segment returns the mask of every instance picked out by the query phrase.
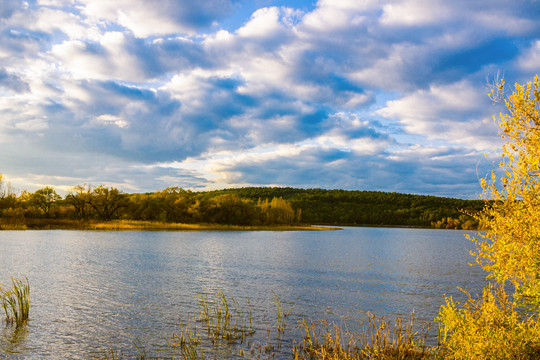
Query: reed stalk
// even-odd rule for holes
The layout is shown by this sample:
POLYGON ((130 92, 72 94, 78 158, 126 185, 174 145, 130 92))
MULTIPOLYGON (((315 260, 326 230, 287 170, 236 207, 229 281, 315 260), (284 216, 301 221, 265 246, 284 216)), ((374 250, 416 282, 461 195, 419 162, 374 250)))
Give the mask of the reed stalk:
POLYGON ((277 294, 272 290, 273 296, 274 294, 274 299, 272 299, 276 307, 278 326, 277 330, 278 334, 284 332, 284 328, 283 319, 288 317, 295 306, 295 304, 293 304, 291 308, 286 312, 284 312, 283 306, 281 301, 277 294))
POLYGON ((185 326, 179 319, 180 327, 179 331, 174 330, 168 342, 171 349, 171 359, 180 359, 189 360, 204 359, 204 355, 201 345, 200 347, 202 337, 196 327, 192 329, 192 324, 189 318, 185 326))
POLYGON ((361 360, 366 359, 388 360, 393 359, 419 360, 436 358, 438 349, 426 347, 426 342, 428 327, 423 326, 420 333, 413 331, 414 317, 414 311, 408 322, 404 322, 402 318, 397 317, 394 323, 385 318, 376 319, 374 315, 368 313, 368 323, 362 329, 360 336, 356 336, 346 331, 342 331, 337 325, 322 321, 309 323, 304 319, 299 326, 305 331, 303 342, 293 344, 293 358, 298 360, 305 359, 361 360))
POLYGON ((30 305, 29 302, 30 288, 28 279, 26 276, 23 280, 19 280, 12 278, 12 286, 8 288, 0 287, 0 292, 2 307, 4 310, 6 317, 6 322, 14 324, 18 327, 26 323, 29 316, 29 309, 30 305))

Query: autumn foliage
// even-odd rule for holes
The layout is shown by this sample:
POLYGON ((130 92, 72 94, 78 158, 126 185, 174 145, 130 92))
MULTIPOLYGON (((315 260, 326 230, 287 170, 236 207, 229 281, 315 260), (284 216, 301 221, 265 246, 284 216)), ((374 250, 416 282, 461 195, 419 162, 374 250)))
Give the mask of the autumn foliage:
POLYGON ((488 273, 489 284, 485 287, 482 294, 476 297, 470 296, 466 304, 459 304, 449 297, 442 308, 439 319, 443 336, 443 344, 447 349, 449 358, 460 359, 525 359, 540 358, 540 136, 540 101, 539 80, 536 76, 534 81, 524 85, 516 84, 514 92, 506 97, 504 80, 496 85, 490 95, 493 101, 504 103, 508 112, 499 116, 500 136, 505 140, 502 149, 502 158, 497 169, 481 182, 486 198, 491 200, 478 216, 480 222, 486 225, 488 231, 473 238, 477 249, 473 254, 478 262, 488 273))

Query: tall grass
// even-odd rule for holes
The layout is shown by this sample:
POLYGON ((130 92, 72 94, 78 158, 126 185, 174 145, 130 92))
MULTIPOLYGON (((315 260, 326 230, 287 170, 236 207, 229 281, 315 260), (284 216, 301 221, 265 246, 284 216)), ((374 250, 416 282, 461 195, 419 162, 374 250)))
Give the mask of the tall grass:
POLYGON ((393 322, 383 317, 377 320, 373 314, 368 314, 368 322, 361 330, 360 335, 354 335, 341 329, 336 324, 330 324, 326 321, 308 322, 304 319, 300 325, 304 331, 304 339, 293 346, 293 356, 294 360, 313 359, 354 360, 372 359, 383 360, 397 359, 410 360, 432 359, 437 357, 437 348, 426 347, 426 341, 428 330, 428 326, 423 326, 420 333, 413 331, 414 318, 412 314, 408 322, 399 317, 393 322))
POLYGON ((295 304, 293 304, 291 308, 286 312, 284 312, 283 306, 281 301, 277 294, 272 290, 273 296, 274 294, 274 299, 272 299, 276 307, 278 326, 277 330, 278 334, 284 332, 283 318, 287 318, 295 306, 295 304))
POLYGON ((209 301, 207 294, 198 294, 199 304, 199 321, 204 323, 206 326, 207 333, 214 344, 221 339, 231 343, 238 341, 242 342, 247 337, 255 333, 253 328, 251 310, 249 306, 247 311, 242 310, 234 297, 227 298, 223 292, 219 291, 216 299, 209 301))
POLYGON ((29 302, 30 288, 28 278, 25 277, 23 280, 19 280, 12 278, 12 287, 0 287, 1 304, 6 316, 6 321, 9 323, 15 324, 17 327, 24 324, 27 320, 29 315, 29 302))

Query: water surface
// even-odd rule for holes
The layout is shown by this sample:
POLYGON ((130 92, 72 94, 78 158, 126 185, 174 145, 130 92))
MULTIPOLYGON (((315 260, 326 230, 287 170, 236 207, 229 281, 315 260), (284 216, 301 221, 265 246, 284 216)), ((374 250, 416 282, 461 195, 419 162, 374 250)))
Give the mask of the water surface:
POLYGON ((301 318, 326 319, 339 323, 353 332, 369 311, 378 316, 409 315, 413 309, 418 321, 433 321, 446 294, 461 297, 456 285, 475 293, 481 290, 485 274, 477 267, 468 266, 472 259, 467 252, 473 247, 463 231, 387 228, 346 228, 341 231, 307 232, 100 232, 72 231, 0 231, 0 283, 7 284, 12 276, 16 278, 28 277, 31 285, 30 320, 25 328, 16 330, 9 326, 0 326, 0 357, 29 359, 54 358, 86 359, 100 357, 111 347, 133 356, 133 340, 137 339, 146 346, 148 355, 167 357, 153 351, 166 348, 166 338, 177 325, 179 318, 186 320, 189 315, 197 312, 197 292, 213 294, 221 290, 246 306, 249 299, 257 332, 252 341, 266 339, 266 328, 276 328, 276 314, 272 290, 279 296, 286 310, 295 304, 289 320, 292 329, 301 318))

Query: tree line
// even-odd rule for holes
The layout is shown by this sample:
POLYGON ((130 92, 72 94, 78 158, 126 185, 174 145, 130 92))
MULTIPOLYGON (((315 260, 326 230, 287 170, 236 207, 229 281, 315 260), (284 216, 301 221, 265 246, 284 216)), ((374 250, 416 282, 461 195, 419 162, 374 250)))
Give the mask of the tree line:
POLYGON ((469 215, 481 210, 485 202, 478 200, 466 200, 419 195, 370 191, 355 191, 293 188, 287 187, 252 187, 200 192, 194 192, 177 187, 171 187, 151 193, 125 193, 114 187, 100 185, 95 187, 86 184, 74 186, 65 197, 61 197, 54 188, 48 186, 31 193, 26 191, 16 194, 0 178, 0 213, 3 223, 22 222, 26 219, 71 219, 87 221, 92 220, 107 221, 117 219, 152 221, 171 223, 208 223, 238 225, 258 225, 297 224, 301 222, 309 224, 412 226, 460 229, 474 229, 479 227, 478 221, 469 215))
POLYGON ((163 222, 168 223, 203 223, 237 225, 288 225, 300 223, 301 211, 292 207, 290 203, 278 197, 259 199, 255 201, 232 194, 220 194, 214 195, 203 192, 196 193, 177 187, 171 187, 152 193, 125 193, 114 187, 102 185, 95 187, 85 184, 76 186, 63 198, 51 187, 45 187, 32 193, 24 191, 17 195, 0 187, 0 213, 3 224, 22 222, 26 219, 69 219, 86 221, 93 220, 106 221, 122 219, 163 222))

